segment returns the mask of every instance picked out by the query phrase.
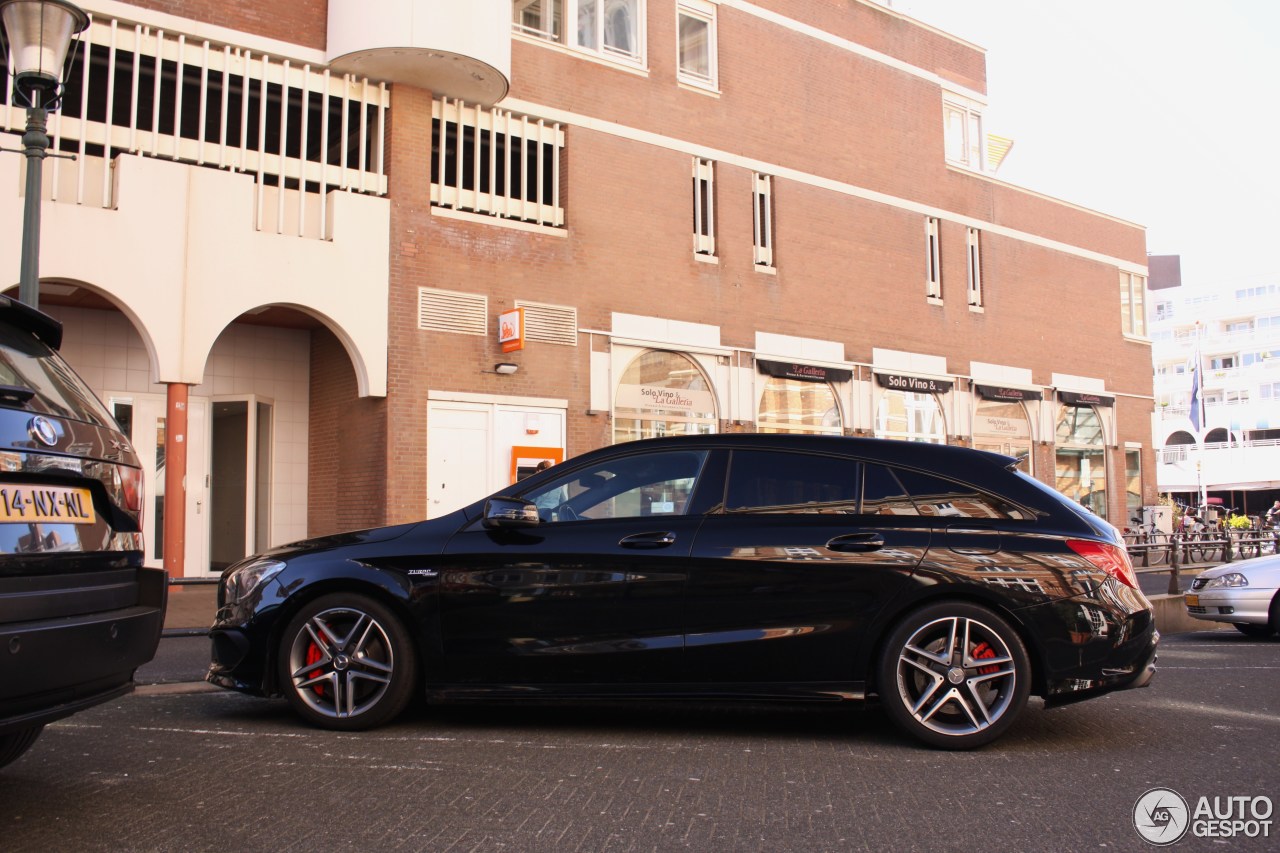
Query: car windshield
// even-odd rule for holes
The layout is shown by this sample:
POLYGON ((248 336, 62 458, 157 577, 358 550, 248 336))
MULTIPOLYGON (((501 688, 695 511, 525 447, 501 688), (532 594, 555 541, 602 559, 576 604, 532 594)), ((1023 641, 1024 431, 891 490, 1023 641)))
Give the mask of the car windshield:
POLYGON ((32 411, 115 427, 112 418, 93 393, 57 353, 32 335, 5 323, 0 323, 0 386, 28 389, 35 393, 25 405, 32 411))

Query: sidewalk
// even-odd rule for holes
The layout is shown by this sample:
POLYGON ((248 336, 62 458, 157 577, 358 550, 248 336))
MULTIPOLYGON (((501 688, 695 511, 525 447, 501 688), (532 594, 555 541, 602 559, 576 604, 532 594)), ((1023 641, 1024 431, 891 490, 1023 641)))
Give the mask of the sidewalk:
POLYGON ((163 631, 167 633, 190 633, 206 631, 212 625, 216 611, 217 583, 187 584, 171 584, 168 589, 168 602, 163 631))

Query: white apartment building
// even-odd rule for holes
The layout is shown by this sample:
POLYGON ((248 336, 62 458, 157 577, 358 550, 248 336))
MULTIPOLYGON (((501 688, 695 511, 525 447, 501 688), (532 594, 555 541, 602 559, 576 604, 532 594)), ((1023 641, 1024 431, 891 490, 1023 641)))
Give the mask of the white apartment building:
POLYGON ((1206 290, 1180 287, 1150 292, 1150 329, 1155 367, 1153 441, 1158 450, 1157 481, 1160 491, 1187 501, 1201 493, 1222 498, 1225 505, 1256 516, 1280 496, 1280 284, 1206 290), (1192 388, 1197 355, 1201 366, 1199 396, 1203 411, 1193 410, 1192 388))

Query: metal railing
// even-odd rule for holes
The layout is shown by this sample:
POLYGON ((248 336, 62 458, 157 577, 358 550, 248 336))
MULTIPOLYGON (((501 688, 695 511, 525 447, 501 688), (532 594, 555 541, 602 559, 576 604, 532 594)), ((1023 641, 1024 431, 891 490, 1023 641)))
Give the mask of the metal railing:
POLYGON ((1241 530, 1208 530, 1184 533, 1156 533, 1138 532, 1125 534, 1126 548, 1137 572, 1169 571, 1169 594, 1180 594, 1178 575, 1180 569, 1190 564, 1230 563, 1235 560, 1280 553, 1280 530, 1245 529, 1241 530))
MULTIPOLYGON (((50 116, 50 134, 54 150, 77 155, 75 161, 49 160, 46 199, 113 209, 118 202, 112 163, 121 153, 152 157, 251 175, 255 183, 255 227, 259 230, 322 238, 328 233, 329 192, 337 190, 376 195, 388 193, 384 143, 391 96, 387 84, 351 75, 334 75, 327 67, 215 41, 194 33, 174 32, 105 15, 91 15, 68 76, 62 108, 50 116)), ((22 133, 26 112, 9 97, 10 68, 0 68, 0 130, 22 133)))

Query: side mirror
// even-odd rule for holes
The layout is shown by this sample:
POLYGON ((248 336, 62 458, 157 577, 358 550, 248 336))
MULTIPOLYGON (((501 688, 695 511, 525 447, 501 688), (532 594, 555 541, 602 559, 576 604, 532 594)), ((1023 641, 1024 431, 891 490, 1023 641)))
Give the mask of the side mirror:
POLYGON ((509 497, 492 497, 485 502, 482 523, 486 529, 511 529, 535 526, 541 523, 536 505, 530 501, 509 497))

